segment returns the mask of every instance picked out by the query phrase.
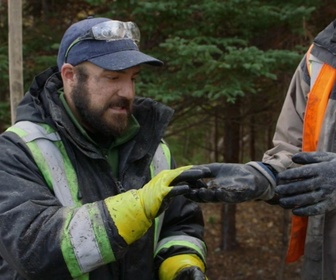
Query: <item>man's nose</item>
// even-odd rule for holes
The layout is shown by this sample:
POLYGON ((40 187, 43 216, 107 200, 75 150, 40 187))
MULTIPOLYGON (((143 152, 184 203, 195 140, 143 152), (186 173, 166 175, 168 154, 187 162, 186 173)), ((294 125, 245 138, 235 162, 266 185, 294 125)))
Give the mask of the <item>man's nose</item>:
POLYGON ((132 80, 130 81, 124 82, 122 86, 120 92, 119 90, 119 95, 128 99, 133 99, 135 94, 135 88, 134 81, 132 80))

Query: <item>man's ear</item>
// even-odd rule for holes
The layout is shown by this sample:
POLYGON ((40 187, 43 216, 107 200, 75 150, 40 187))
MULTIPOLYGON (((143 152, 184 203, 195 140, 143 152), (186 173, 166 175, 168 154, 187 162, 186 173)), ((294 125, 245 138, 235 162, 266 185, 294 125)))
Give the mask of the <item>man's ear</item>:
POLYGON ((72 86, 75 82, 76 78, 75 71, 75 67, 72 65, 68 63, 64 63, 61 69, 61 74, 64 86, 68 85, 68 86, 72 87, 72 86))

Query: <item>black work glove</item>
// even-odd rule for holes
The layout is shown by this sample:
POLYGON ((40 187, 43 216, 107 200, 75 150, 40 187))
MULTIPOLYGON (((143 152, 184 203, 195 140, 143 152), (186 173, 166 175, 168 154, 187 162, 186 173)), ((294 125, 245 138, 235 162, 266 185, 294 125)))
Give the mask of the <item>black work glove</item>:
MULTIPOLYGON (((152 202, 156 199, 156 194, 162 187, 163 193, 167 193, 166 194, 161 202, 161 205, 157 215, 161 213, 166 210, 172 198, 176 196, 185 194, 190 192, 190 186, 198 187, 206 185, 201 179, 211 176, 211 171, 208 167, 200 165, 190 165, 170 170, 166 170, 162 171, 151 180, 147 185, 152 182, 161 186, 155 186, 155 188, 150 190, 148 198, 149 197, 152 202), (175 175, 175 174, 179 174, 169 183, 169 187, 165 188, 164 181, 171 177, 175 175), (163 174, 166 173, 166 175, 163 174)), ((144 189, 145 187, 141 188, 144 189)))
POLYGON ((170 184, 170 186, 183 186, 189 189, 190 191, 190 188, 197 188, 195 189, 203 188, 207 188, 207 184, 203 181, 204 178, 208 178, 213 177, 213 175, 211 169, 206 165, 193 165, 189 170, 185 171, 175 178, 170 184))
POLYGON ((215 179, 210 180, 207 187, 196 188, 192 188, 186 197, 197 202, 216 202, 237 203, 256 199, 265 200, 269 200, 273 197, 274 193, 273 189, 275 185, 275 176, 267 166, 259 162, 250 162, 246 164, 238 164, 216 163, 203 165, 211 170, 211 177, 215 179))
POLYGON ((212 171, 209 167, 208 165, 193 165, 189 170, 185 171, 176 177, 169 185, 174 186, 186 184, 190 186, 190 187, 197 188, 207 187, 207 185, 203 180, 204 178, 208 178, 213 177, 213 175, 212 171))
POLYGON ((195 266, 190 266, 192 267, 187 267, 181 270, 178 274, 174 279, 175 280, 206 280, 207 278, 203 272, 199 268, 195 266))
POLYGON ((307 216, 323 214, 336 208, 336 154, 328 152, 302 152, 294 155, 293 154, 292 161, 299 164, 305 164, 303 166, 287 170, 279 173, 277 186, 274 191, 280 196, 279 204, 285 208, 292 209, 293 214, 300 216, 307 216))

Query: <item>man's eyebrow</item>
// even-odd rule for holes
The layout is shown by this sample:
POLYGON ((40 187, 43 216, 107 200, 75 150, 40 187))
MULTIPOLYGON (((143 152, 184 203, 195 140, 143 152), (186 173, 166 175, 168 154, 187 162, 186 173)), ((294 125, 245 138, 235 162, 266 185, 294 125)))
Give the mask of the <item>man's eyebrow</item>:
MULTIPOLYGON (((109 70, 105 69, 104 68, 103 73, 109 73, 113 72, 117 73, 121 73, 123 74, 127 72, 124 70, 109 70)), ((139 70, 133 73, 133 75, 136 75, 140 73, 141 71, 141 69, 139 69, 139 70)))

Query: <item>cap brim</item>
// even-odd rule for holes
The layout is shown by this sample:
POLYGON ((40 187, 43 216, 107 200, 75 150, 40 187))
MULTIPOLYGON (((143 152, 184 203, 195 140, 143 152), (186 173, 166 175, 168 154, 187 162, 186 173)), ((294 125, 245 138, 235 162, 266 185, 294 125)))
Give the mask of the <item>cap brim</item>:
POLYGON ((98 66, 107 70, 117 71, 122 70, 136 66, 142 64, 148 64, 154 66, 162 66, 163 62, 155 58, 136 50, 125 50, 127 51, 122 51, 88 59, 88 61, 98 66))

